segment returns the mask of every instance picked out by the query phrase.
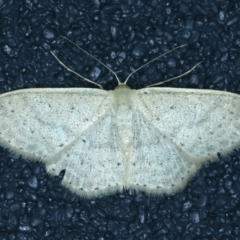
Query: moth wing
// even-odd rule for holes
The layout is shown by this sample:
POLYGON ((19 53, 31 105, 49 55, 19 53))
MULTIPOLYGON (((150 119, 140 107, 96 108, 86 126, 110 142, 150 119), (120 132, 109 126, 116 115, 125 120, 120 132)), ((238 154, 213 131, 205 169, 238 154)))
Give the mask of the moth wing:
POLYGON ((145 191, 151 193, 171 193, 183 187, 187 181, 197 170, 198 166, 190 161, 187 161, 191 158, 168 138, 157 128, 153 125, 151 120, 147 119, 140 111, 134 111, 133 118, 134 123, 133 127, 134 143, 133 141, 132 155, 129 162, 128 171, 128 187, 133 189, 145 191))
POLYGON ((51 175, 58 175, 61 170, 65 169, 66 172, 62 182, 73 191, 85 196, 93 196, 98 194, 117 190, 122 188, 123 168, 123 155, 117 147, 116 132, 111 109, 111 97, 108 91, 94 89, 30 89, 7 93, 0 96, 0 144, 18 154, 20 154, 30 159, 40 160, 46 164, 47 170, 51 175))
POLYGON ((136 91, 133 109, 134 114, 133 118, 134 126, 133 132, 134 136, 134 141, 132 153, 128 168, 128 185, 132 188, 154 193, 170 193, 183 187, 204 161, 217 159, 218 152, 225 154, 240 146, 240 97, 235 94, 220 91, 202 90, 175 89, 169 88, 150 88, 136 91))
POLYGON ((31 89, 14 91, 0 95, 0 144, 18 154, 20 154, 28 158, 40 160, 46 162, 53 156, 59 152, 76 139, 83 132, 104 115, 109 109, 109 104, 110 98, 108 92, 95 89, 83 89, 71 88, 69 89, 31 89))
POLYGON ((123 187, 124 164, 124 156, 117 143, 118 139, 117 130, 115 125, 114 118, 111 111, 109 111, 96 122, 87 129, 69 145, 51 159, 47 165, 47 169, 51 174, 55 175, 65 168, 65 174, 62 182, 64 186, 84 197, 91 197, 113 192, 117 190, 121 191, 123 187))
POLYGON ((240 143, 240 96, 236 94, 221 91, 205 90, 184 89, 162 88, 150 88, 137 91, 137 98, 135 104, 135 108, 142 112, 145 117, 150 120, 153 125, 165 136, 173 143, 180 148, 190 156, 190 160, 195 163, 216 159, 218 153, 226 154, 234 149, 239 147, 240 143))

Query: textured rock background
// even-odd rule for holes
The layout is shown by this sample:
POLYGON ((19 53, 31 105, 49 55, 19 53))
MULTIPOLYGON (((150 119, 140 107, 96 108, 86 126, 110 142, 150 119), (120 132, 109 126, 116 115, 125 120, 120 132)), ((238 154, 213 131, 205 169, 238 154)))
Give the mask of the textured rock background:
MULTIPOLYGON (((168 79, 189 69, 198 62, 205 59, 203 63, 193 72, 164 86, 224 90, 240 94, 240 33, 239 16, 240 5, 239 1, 171 0, 140 0, 112 1, 108 0, 76 1, 54 1, 24 0, 14 1, 0 0, 0 93, 22 88, 71 87, 93 87, 62 68, 52 56, 49 50, 55 50, 65 63, 81 74, 103 85, 105 89, 113 89, 117 84, 112 75, 94 60, 81 53, 74 53, 74 48, 65 42, 61 36, 68 37, 116 71, 122 80, 132 71, 151 59, 177 46, 187 42, 188 46, 167 56, 145 68, 128 81, 131 88, 140 88, 157 80, 168 79)), ((60 185, 62 174, 55 178, 47 175, 43 164, 35 163, 13 155, 5 149, 0 148, 0 239, 20 240, 25 239, 62 239, 66 240, 89 239, 105 240, 110 239, 126 240, 145 239, 177 240, 204 239, 240 239, 240 153, 236 151, 214 163, 208 164, 196 175, 183 191, 171 196, 153 197, 131 191, 90 200, 82 199, 70 193, 60 185)))

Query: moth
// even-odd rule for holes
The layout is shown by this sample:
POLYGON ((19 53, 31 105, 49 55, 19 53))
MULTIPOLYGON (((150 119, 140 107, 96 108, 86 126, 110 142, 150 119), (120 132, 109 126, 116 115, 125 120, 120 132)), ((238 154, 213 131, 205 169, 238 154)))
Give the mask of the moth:
MULTIPOLYGON (((115 73, 104 64, 116 77, 119 84, 112 92, 101 89, 83 88, 65 88, 59 89, 51 88, 29 89, 19 90, 6 93, 0 95, 0 144, 11 151, 28 159, 45 163, 47 172, 52 175, 58 175, 60 171, 65 170, 65 175, 61 183, 73 192, 84 197, 94 197, 104 194, 108 194, 125 189, 132 189, 153 194, 173 193, 183 188, 188 181, 205 162, 218 159, 218 153, 227 154, 240 146, 240 99, 239 95, 228 92, 208 90, 184 89, 161 87, 149 87, 138 90, 132 90, 127 86, 127 82, 132 72, 124 83, 120 82, 115 73)), ((62 65, 73 72, 68 68, 53 54, 62 65)), ((94 82, 78 74, 89 82, 94 82)), ((101 88, 100 84, 94 83, 101 88)))

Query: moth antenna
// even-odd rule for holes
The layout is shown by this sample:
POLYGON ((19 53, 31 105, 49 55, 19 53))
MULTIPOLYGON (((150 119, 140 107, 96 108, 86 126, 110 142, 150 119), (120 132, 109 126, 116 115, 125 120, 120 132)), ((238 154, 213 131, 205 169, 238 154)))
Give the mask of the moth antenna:
POLYGON ((89 79, 88 79, 74 71, 66 66, 52 51, 50 51, 51 53, 60 64, 70 72, 71 72, 80 77, 86 81, 93 84, 98 86, 99 87, 101 88, 99 89, 103 89, 103 87, 99 84, 89 79))
POLYGON ((155 86, 160 85, 173 80, 181 77, 185 75, 186 75, 192 71, 200 64, 204 61, 204 59, 198 63, 192 67, 192 68, 185 72, 175 77, 168 79, 164 81, 153 84, 146 86, 147 89, 147 87, 151 87, 155 86))
POLYGON ((171 52, 179 48, 185 47, 187 44, 185 44, 180 46, 179 46, 163 54, 162 54, 159 56, 151 60, 134 71, 128 75, 128 76, 124 82, 124 84, 127 84, 128 81, 131 76, 138 71, 151 63, 155 61, 161 57, 166 55, 171 52))
POLYGON ((102 65, 108 69, 111 73, 113 73, 116 78, 118 82, 118 85, 121 85, 122 84, 118 77, 116 73, 105 64, 98 59, 96 57, 89 53, 87 51, 80 47, 69 39, 63 36, 64 40, 65 39, 71 43, 79 49, 85 53, 93 58, 97 61, 102 65))

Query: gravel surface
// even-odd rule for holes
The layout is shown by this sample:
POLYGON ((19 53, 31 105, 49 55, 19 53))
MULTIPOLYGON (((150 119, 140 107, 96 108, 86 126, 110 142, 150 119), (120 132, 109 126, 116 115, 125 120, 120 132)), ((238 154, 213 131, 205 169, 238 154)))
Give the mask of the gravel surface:
MULTIPOLYGON (((69 66, 79 73, 99 83, 107 90, 116 88, 117 82, 111 74, 94 60, 82 53, 76 52, 74 47, 66 42, 62 36, 67 37, 108 65, 117 73, 123 81, 130 72, 157 56, 186 42, 187 46, 173 52, 135 74, 129 81, 131 88, 138 89, 155 82, 173 77, 186 71, 200 61, 204 60, 201 65, 188 75, 164 85, 170 87, 223 90, 240 94, 240 2, 236 0, 168 0, 78 0, 61 0, 57 1, 49 0, 0 0, 0 93, 26 88, 67 87, 95 87, 64 69, 53 57, 50 52, 52 50, 69 66)), ((87 239, 98 240, 114 239, 119 240, 185 240, 240 239, 240 154, 238 150, 227 156, 221 156, 219 161, 206 164, 189 183, 183 191, 170 196, 150 196, 129 190, 108 196, 91 199, 83 199, 71 193, 61 185, 62 171, 58 177, 52 177, 47 174, 44 165, 40 163, 27 161, 10 153, 7 149, 0 148, 0 240, 7 240, 56 240, 83 240, 87 239)))

